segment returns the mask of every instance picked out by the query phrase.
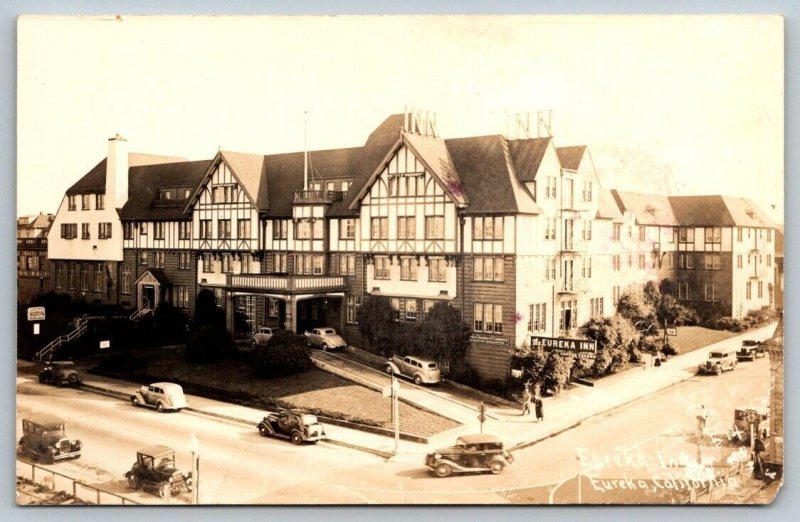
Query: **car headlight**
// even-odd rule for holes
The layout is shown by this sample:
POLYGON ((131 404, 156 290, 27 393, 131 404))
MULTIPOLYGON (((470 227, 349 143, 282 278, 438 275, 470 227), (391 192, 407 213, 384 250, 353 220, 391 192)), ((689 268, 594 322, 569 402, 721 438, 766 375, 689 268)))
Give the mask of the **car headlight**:
POLYGON ((442 457, 442 455, 438 453, 434 453, 433 456, 434 459, 441 459, 442 457))
POLYGON ((169 483, 173 483, 174 481, 174 477, 170 477, 169 479, 169 483))

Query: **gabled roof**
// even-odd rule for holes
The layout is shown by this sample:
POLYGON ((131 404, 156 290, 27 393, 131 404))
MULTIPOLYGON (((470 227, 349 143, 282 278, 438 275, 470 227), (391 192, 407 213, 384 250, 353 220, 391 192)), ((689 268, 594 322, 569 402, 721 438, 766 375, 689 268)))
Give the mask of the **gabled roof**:
POLYGON ((405 114, 394 114, 386 118, 369 136, 365 144, 366 147, 392 145, 398 141, 402 132, 405 118, 405 114))
POLYGON ((220 151, 220 155, 230 168, 254 204, 260 210, 268 208, 268 193, 267 188, 268 184, 264 175, 265 169, 265 157, 261 155, 227 151, 220 151))
POLYGON ((598 209, 596 217, 600 219, 611 219, 615 221, 622 221, 623 215, 611 190, 607 189, 600 189, 599 194, 598 209))
POLYGON ((136 279, 135 284, 139 283, 142 280, 149 274, 157 281, 162 285, 170 285, 171 281, 164 270, 155 268, 148 268, 136 279))
POLYGON ((573 170, 578 170, 586 149, 585 144, 580 146, 558 147, 556 151, 558 155, 562 168, 573 170))
POLYGON ((514 167, 520 181, 525 182, 531 182, 535 181, 537 173, 549 144, 553 140, 549 137, 540 138, 513 140, 508 141, 508 145, 514 167))
POLYGON ((159 188, 167 188, 188 187, 194 190, 207 171, 213 160, 202 160, 135 167, 129 168, 129 192, 127 201, 120 211, 120 218, 124 220, 170 220, 191 219, 191 214, 183 212, 187 201, 183 199, 164 201, 157 200, 159 188))
POLYGON ((455 168, 459 175, 466 195, 469 199, 469 206, 463 211, 467 214, 508 213, 520 212, 537 214, 541 212, 531 195, 520 182, 514 170, 513 162, 505 139, 498 135, 445 140, 455 168))
POLYGON ((408 133, 403 133, 403 139, 406 144, 425 165, 427 170, 441 183, 445 190, 459 207, 467 206, 469 202, 458 173, 452 161, 445 141, 439 138, 408 133))
MULTIPOLYGON (((66 192, 67 195, 87 194, 96 193, 105 193, 106 170, 107 160, 105 157, 85 175, 69 188, 66 192)), ((139 166, 151 165, 186 161, 186 158, 137 153, 129 153, 128 158, 128 164, 129 168, 139 166)))
POLYGON ((637 224, 642 225, 665 226, 676 226, 678 223, 674 214, 668 197, 660 195, 621 191, 614 189, 611 192, 620 210, 630 212, 634 215, 637 224))
POLYGON ((679 224, 685 226, 717 226, 728 227, 733 226, 756 227, 774 227, 774 222, 749 199, 724 196, 713 195, 711 196, 670 196, 669 200, 679 224))

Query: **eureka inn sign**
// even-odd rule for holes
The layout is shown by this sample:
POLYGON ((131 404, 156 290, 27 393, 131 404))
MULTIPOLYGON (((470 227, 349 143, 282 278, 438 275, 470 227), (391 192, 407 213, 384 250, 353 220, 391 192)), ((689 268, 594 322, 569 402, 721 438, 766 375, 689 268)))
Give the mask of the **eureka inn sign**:
POLYGON ((541 347, 548 351, 554 351, 570 353, 587 356, 593 356, 596 352, 596 340, 559 338, 536 336, 531 336, 531 347, 541 347))

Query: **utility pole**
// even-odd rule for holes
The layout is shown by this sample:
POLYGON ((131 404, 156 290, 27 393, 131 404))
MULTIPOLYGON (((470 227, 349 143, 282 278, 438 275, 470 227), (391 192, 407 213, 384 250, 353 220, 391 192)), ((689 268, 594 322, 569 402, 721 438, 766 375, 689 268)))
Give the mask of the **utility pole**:
POLYGON ((486 414, 485 416, 486 409, 485 405, 483 401, 481 401, 479 408, 479 413, 478 418, 480 425, 480 432, 482 435, 483 431, 483 425, 486 419, 486 414))
POLYGON ((399 417, 399 383, 396 377, 393 374, 391 387, 392 393, 392 413, 394 424, 394 446, 393 453, 397 455, 399 448, 400 420, 399 417))

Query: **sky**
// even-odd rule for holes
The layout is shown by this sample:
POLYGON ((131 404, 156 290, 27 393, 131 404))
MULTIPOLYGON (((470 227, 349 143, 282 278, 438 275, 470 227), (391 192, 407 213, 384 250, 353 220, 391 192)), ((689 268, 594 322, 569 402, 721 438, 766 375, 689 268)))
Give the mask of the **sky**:
POLYGON ((556 146, 588 145, 603 187, 646 192, 684 194, 721 194, 751 198, 778 223, 783 223, 784 91, 783 21, 780 17, 726 15, 722 16, 452 16, 106 17, 21 17, 18 26, 17 215, 56 211, 66 189, 106 156, 108 138, 118 133, 127 139, 131 151, 199 159, 212 158, 218 149, 265 154, 304 150, 304 125, 310 150, 359 146, 384 118, 409 106, 436 113, 437 131, 444 138, 507 133, 507 120, 515 114, 551 110, 551 129, 556 146))

